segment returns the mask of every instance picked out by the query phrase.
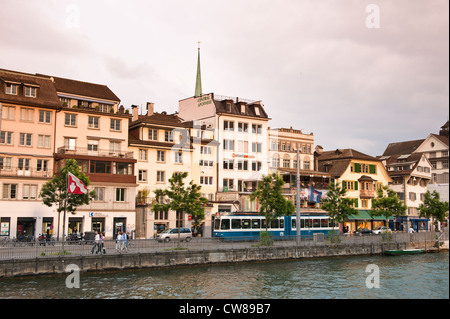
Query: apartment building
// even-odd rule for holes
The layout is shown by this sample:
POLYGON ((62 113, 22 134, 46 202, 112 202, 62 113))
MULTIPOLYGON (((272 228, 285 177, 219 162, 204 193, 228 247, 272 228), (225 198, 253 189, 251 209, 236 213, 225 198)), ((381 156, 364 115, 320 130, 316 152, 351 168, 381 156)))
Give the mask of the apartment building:
POLYGON ((372 217, 367 213, 372 207, 372 200, 376 197, 378 189, 392 183, 392 179, 389 175, 380 159, 373 157, 352 149, 339 149, 332 151, 323 151, 317 148, 317 162, 319 171, 328 172, 333 179, 347 191, 346 197, 353 199, 355 208, 358 209, 358 214, 350 217, 344 226, 348 226, 351 233, 359 228, 367 228, 372 229, 385 224, 386 218, 382 217, 372 217))
POLYGON ((1 236, 13 237, 36 236, 45 232, 52 232, 57 218, 55 210, 43 205, 39 197, 39 193, 43 184, 49 180, 53 175, 54 162, 53 158, 54 148, 56 114, 60 106, 56 90, 52 80, 48 77, 19 72, 0 69, 0 187, 1 191, 0 200, 1 236))
POLYGON ((79 207, 75 215, 66 216, 66 234, 72 233, 75 229, 80 232, 93 231, 105 232, 107 238, 115 237, 118 231, 125 231, 132 234, 135 229, 135 201, 136 193, 135 160, 132 152, 128 151, 128 135, 130 115, 124 110, 123 106, 119 106, 120 99, 105 85, 91 83, 56 77, 52 77, 59 100, 60 107, 56 115, 55 128, 56 132, 55 141, 54 168, 56 172, 64 165, 66 160, 70 158, 75 159, 82 170, 90 179, 90 188, 96 191, 96 197, 90 204, 79 207))
POLYGON ((214 138, 220 145, 216 153, 217 173, 216 183, 217 191, 216 201, 218 205, 218 212, 223 213, 237 211, 258 211, 258 203, 249 200, 248 195, 256 188, 256 184, 264 175, 268 174, 268 136, 267 131, 269 118, 261 101, 254 101, 221 96, 211 93, 196 97, 192 97, 179 101, 179 116, 186 121, 195 121, 198 125, 202 125, 214 131, 214 138))

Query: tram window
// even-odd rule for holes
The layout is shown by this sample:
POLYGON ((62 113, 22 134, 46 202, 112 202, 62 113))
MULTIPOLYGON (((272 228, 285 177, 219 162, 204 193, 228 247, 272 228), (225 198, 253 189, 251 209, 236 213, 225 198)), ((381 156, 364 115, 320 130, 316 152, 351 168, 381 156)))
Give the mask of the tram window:
POLYGON ((250 229, 251 225, 250 224, 250 219, 242 219, 242 228, 245 229, 250 229))
POLYGON ((278 220, 272 220, 270 224, 270 228, 279 228, 278 225, 278 220))
POLYGON ((333 227, 331 228, 336 227, 336 225, 333 219, 329 219, 329 227, 333 227))
POLYGON ((232 229, 241 229, 241 219, 232 219, 232 221, 231 225, 232 229))
POLYGON ((261 220, 259 219, 252 219, 252 228, 254 229, 258 229, 262 227, 260 227, 261 223, 261 220))
POLYGON ((266 219, 262 219, 261 222, 261 228, 265 229, 266 227, 266 219))
POLYGON ((280 228, 284 228, 284 219, 280 219, 279 222, 279 226, 280 228))
POLYGON ((312 219, 306 219, 305 222, 305 227, 308 228, 312 228, 312 219))
POLYGON ((221 230, 229 230, 230 228, 230 220, 228 219, 222 219, 221 226, 221 230))
POLYGON ((321 227, 326 228, 330 227, 329 226, 329 222, 328 219, 322 219, 321 222, 321 227))
POLYGON ((305 220, 303 219, 301 219, 301 228, 305 228, 305 220))
POLYGON ((214 222, 214 228, 215 230, 219 230, 220 228, 220 219, 215 219, 214 222))
POLYGON ((313 219, 313 227, 316 228, 320 228, 320 219, 313 219))
POLYGON ((296 228, 296 219, 292 219, 291 222, 292 228, 291 226, 292 230, 294 228, 296 228))

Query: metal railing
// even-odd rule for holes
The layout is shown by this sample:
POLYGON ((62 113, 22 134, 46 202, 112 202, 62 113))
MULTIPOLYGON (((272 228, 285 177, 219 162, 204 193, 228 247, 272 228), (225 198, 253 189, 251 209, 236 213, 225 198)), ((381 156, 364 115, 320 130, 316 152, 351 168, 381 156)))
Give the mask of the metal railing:
MULTIPOLYGON (((104 240, 100 247, 92 241, 64 242, 64 249, 61 241, 44 242, 40 241, 18 242, 4 239, 0 239, 0 260, 35 258, 46 258, 58 256, 86 256, 104 254, 148 253, 161 252, 167 252, 181 250, 193 250, 191 251, 245 249, 261 247, 258 238, 250 237, 234 237, 230 239, 201 237, 195 237, 188 241, 181 241, 177 239, 173 239, 168 242, 152 239, 136 239, 125 242, 118 242, 114 240, 104 240)), ((383 234, 357 235, 303 236, 298 244, 295 236, 274 237, 273 245, 277 247, 291 247, 295 246, 310 247, 325 245, 365 245, 370 246, 374 244, 390 243, 394 244, 409 243, 423 243, 430 248, 436 243, 449 238, 448 232, 441 233, 425 232, 410 234, 406 232, 394 232, 383 234)))

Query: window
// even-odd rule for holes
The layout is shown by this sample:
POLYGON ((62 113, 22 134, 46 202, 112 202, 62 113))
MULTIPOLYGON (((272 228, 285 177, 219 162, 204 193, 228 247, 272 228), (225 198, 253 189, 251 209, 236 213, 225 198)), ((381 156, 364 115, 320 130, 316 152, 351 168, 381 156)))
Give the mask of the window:
POLYGON ((30 168, 30 159, 26 158, 19 158, 18 161, 18 169, 21 170, 29 170, 30 168))
POLYGON ((214 162, 211 160, 199 160, 199 166, 206 166, 213 167, 214 162))
POLYGON ((34 111, 33 109, 21 108, 20 111, 20 120, 22 121, 33 122, 34 118, 34 111))
POLYGON ((69 126, 74 127, 76 126, 76 114, 68 113, 66 113, 65 116, 65 126, 69 126))
POLYGON ((131 163, 115 162, 113 164, 113 174, 127 175, 131 175, 133 174, 132 169, 132 165, 131 163))
POLYGON ((238 160, 237 167, 238 170, 248 170, 248 161, 244 160, 238 160))
POLYGON ((157 141, 158 137, 158 130, 156 129, 149 129, 149 132, 148 139, 151 140, 157 141))
POLYGON ((99 117, 89 116, 88 119, 88 128, 94 129, 98 129, 99 127, 99 117))
POLYGON ((201 146, 200 150, 200 154, 205 154, 209 155, 212 154, 212 148, 209 146, 201 146))
POLYGON ((34 87, 25 86, 25 96, 28 97, 36 97, 37 89, 38 88, 34 87))
POLYGON ((165 183, 165 172, 163 171, 157 171, 157 182, 161 183, 165 183))
POLYGON ((223 163, 223 169, 226 169, 233 170, 234 160, 224 160, 223 163))
POLYGON ((98 141, 96 140, 88 140, 88 146, 87 144, 88 152, 97 152, 98 150, 98 141))
POLYGON ((121 149, 121 143, 119 142, 110 142, 110 153, 120 153, 121 149))
POLYGON ((165 151, 162 151, 158 150, 157 153, 157 162, 159 162, 164 163, 165 161, 165 151))
POLYGON ((125 188, 116 188, 116 202, 125 202, 125 188))
POLYGON ((121 129, 121 120, 117 119, 111 119, 110 125, 110 129, 114 131, 120 131, 121 129))
POLYGON ((39 110, 39 123, 43 123, 50 124, 51 122, 51 113, 52 112, 48 111, 39 110))
POLYGON ((90 173, 111 174, 111 162, 101 161, 91 161, 90 164, 90 173))
POLYGON ((283 159, 283 168, 290 168, 290 159, 283 159))
POLYGON ((173 136, 173 132, 171 131, 165 131, 165 142, 173 142, 174 140, 173 136))
POLYGON ((262 151, 262 143, 257 143, 253 142, 252 145, 252 152, 261 153, 262 151))
POLYGON ((13 167, 11 165, 12 161, 12 158, 10 157, 0 157, 0 170, 9 170, 13 167))
POLYGON ((224 150, 228 150, 233 151, 234 149, 234 140, 226 140, 226 138, 223 142, 224 148, 224 150))
POLYGON ((262 134, 262 125, 256 124, 252 124, 252 133, 261 134, 262 134))
POLYGON ((94 201, 104 201, 105 188, 103 187, 95 187, 94 190, 96 194, 95 193, 94 201))
POLYGON ((76 138, 65 137, 64 140, 64 146, 66 150, 75 150, 76 148, 76 138))
POLYGON ((258 116, 260 116, 260 110, 258 106, 255 106, 255 114, 258 116))
POLYGON ((184 163, 183 162, 182 155, 183 155, 181 151, 176 151, 175 154, 175 163, 180 164, 184 163))
POLYGON ((147 150, 143 149, 139 149, 139 160, 142 161, 147 161, 147 150))
POLYGON ((49 160, 38 159, 37 162, 37 170, 38 172, 45 171, 43 172, 48 171, 49 164, 49 160))
POLYGON ((227 131, 234 131, 234 121, 230 121, 224 120, 224 130, 227 131))
POLYGON ((139 170, 138 175, 138 181, 142 182, 146 182, 147 180, 147 170, 139 170))
POLYGON ((3 199, 16 199, 17 191, 17 184, 3 184, 3 199))
POLYGON ((32 134, 30 133, 20 133, 19 145, 22 146, 32 146, 32 134))
POLYGON ((0 145, 12 145, 12 140, 13 132, 0 131, 0 145))
POLYGON ((50 148, 50 135, 38 135, 38 148, 50 148))
POLYGON ((262 166, 262 162, 258 161, 252 161, 252 171, 260 171, 262 166))
POLYGON ((18 88, 18 84, 6 83, 6 90, 5 92, 6 94, 17 95, 18 88))
POLYGON ((23 186, 23 193, 22 198, 25 200, 33 200, 37 198, 37 185, 30 185, 26 184, 24 185, 23 186))
POLYGON ((248 123, 243 123, 239 122, 238 125, 238 132, 248 132, 248 123))
POLYGON ((213 177, 211 176, 200 176, 200 184, 203 185, 213 185, 213 177))
POLYGON ((234 188, 234 179, 225 179, 227 178, 223 179, 223 183, 224 191, 229 190, 233 190, 234 188))
POLYGON ((238 152, 243 153, 248 153, 248 141, 238 141, 238 152))
POLYGON ((7 120, 14 120, 15 118, 15 107, 5 106, 3 106, 2 109, 2 119, 7 120))

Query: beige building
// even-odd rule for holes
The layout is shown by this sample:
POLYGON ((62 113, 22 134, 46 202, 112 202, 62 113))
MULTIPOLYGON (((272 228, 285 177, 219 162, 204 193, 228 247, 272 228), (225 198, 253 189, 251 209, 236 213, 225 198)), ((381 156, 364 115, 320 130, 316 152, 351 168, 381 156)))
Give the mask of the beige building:
POLYGON ((358 215, 352 216, 344 226, 348 226, 350 232, 355 231, 359 228, 367 228, 372 229, 385 224, 386 219, 382 217, 372 217, 367 213, 372 207, 372 200, 376 197, 378 189, 393 182, 381 160, 352 149, 338 149, 333 151, 319 151, 317 154, 317 161, 319 170, 330 174, 333 179, 347 191, 347 198, 353 199, 355 208, 359 211, 358 215))
POLYGON ((37 236, 41 233, 48 231, 52 232, 57 219, 55 210, 43 205, 39 197, 39 193, 43 184, 53 176, 53 156, 54 150, 56 114, 60 106, 57 94, 52 80, 48 77, 0 69, 0 197, 0 207, 1 229, 0 236, 10 237, 37 236))

